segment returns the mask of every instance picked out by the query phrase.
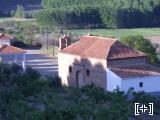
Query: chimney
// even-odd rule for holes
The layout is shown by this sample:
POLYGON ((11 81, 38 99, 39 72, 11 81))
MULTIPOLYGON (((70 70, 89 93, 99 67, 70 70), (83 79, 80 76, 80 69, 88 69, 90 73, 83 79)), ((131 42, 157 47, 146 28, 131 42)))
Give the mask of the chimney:
POLYGON ((71 45, 71 40, 68 34, 67 37, 65 34, 64 38, 66 42, 66 47, 70 45, 71 45))
POLYGON ((59 51, 60 51, 66 47, 66 43, 64 39, 60 36, 59 39, 59 51))
POLYGON ((59 38, 59 50, 61 50, 70 45, 71 45, 71 38, 70 40, 69 36, 64 35, 63 38, 61 35, 59 38))

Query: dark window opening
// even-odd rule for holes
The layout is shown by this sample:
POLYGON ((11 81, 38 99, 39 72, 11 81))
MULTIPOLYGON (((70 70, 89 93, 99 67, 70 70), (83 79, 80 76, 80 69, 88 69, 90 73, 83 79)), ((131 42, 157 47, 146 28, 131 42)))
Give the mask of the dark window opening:
POLYGON ((140 82, 139 85, 139 87, 143 87, 143 82, 140 82))
POLYGON ((72 67, 70 65, 69 69, 69 73, 73 72, 72 71, 72 67))
POLYGON ((90 72, 87 68, 86 73, 87 74, 85 75, 90 76, 90 72))

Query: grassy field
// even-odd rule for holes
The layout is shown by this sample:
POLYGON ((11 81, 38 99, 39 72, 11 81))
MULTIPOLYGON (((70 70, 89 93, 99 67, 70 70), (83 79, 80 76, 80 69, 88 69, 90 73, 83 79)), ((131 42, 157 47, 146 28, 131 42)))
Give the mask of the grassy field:
POLYGON ((113 36, 118 38, 129 35, 142 35, 147 36, 160 35, 160 28, 138 28, 136 29, 115 29, 117 30, 111 29, 96 29, 86 30, 88 29, 84 30, 86 29, 74 30, 68 30, 67 32, 73 33, 72 34, 72 35, 77 36, 79 36, 89 33, 89 32, 94 35, 103 36, 109 37, 113 36))
MULTIPOLYGON (((130 35, 136 35, 151 36, 160 36, 160 28, 138 28, 136 29, 115 29, 117 30, 109 29, 95 29, 87 30, 83 29, 75 30, 69 30, 65 31, 68 32, 72 34, 75 39, 80 36, 84 35, 90 32, 91 34, 100 36, 109 37, 115 37, 119 39, 122 37, 130 35)), ((158 57, 160 60, 160 53, 158 53, 158 57)))
POLYGON ((9 18, 0 18, 0 23, 9 22, 13 22, 11 21, 18 22, 26 22, 31 23, 36 22, 36 20, 31 18, 32 19, 27 19, 23 18, 25 19, 19 18, 11 17, 9 18))
MULTIPOLYGON (((101 36, 109 37, 113 37, 113 36, 118 38, 129 35, 142 35, 147 36, 160 35, 160 28, 136 28, 134 29, 89 29, 91 30, 85 29, 78 29, 70 30, 66 30, 67 34, 68 32, 70 33, 74 36, 79 36, 84 35, 90 32, 91 34, 101 36)), ((20 19, 12 17, 13 18, 0 18, 0 23, 12 21, 21 22, 29 22, 34 23, 37 21, 34 19, 20 19)))

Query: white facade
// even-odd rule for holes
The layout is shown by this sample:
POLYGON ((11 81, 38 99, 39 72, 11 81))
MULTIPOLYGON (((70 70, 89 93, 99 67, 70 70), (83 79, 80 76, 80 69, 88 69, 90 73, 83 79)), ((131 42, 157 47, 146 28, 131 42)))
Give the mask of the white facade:
POLYGON ((0 40, 0 45, 10 45, 11 44, 11 40, 7 40, 3 39, 4 40, 0 40))
MULTIPOLYGON (((61 53, 58 53, 58 65, 59 77, 61 77, 62 83, 63 85, 68 86, 70 86, 68 84, 69 70, 69 66, 73 66, 72 65, 75 60, 80 61, 81 57, 78 56, 76 57, 72 55, 65 54, 61 53)), ((73 72, 75 72, 74 70, 73 72)), ((75 77, 74 79, 76 79, 75 77)))
POLYGON ((127 92, 129 88, 134 88, 134 91, 139 92, 137 91, 153 92, 159 92, 160 90, 160 76, 150 76, 142 77, 126 78, 122 78, 117 75, 113 72, 111 70, 107 69, 107 89, 108 91, 112 91, 117 88, 117 86, 123 91, 127 92))
POLYGON ((129 87, 130 89, 131 87, 134 88, 135 91, 139 91, 152 92, 159 92, 160 90, 160 76, 149 76, 145 77, 141 77, 124 79, 121 80, 121 88, 123 91, 127 91, 129 87), (142 85, 142 87, 140 87, 140 82, 142 85))
POLYGON ((107 70, 107 89, 108 91, 112 91, 116 89, 117 87, 120 88, 121 88, 121 78, 114 73, 108 69, 107 70))

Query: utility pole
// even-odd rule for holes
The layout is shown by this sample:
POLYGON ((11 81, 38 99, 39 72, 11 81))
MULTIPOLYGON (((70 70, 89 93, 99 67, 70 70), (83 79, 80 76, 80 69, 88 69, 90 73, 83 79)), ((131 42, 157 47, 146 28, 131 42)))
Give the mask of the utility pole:
POLYGON ((55 52, 54 47, 55 47, 54 38, 53 39, 53 56, 55 56, 55 52))
POLYGON ((47 48, 48 50, 49 43, 48 36, 48 32, 46 33, 47 37, 47 48))

